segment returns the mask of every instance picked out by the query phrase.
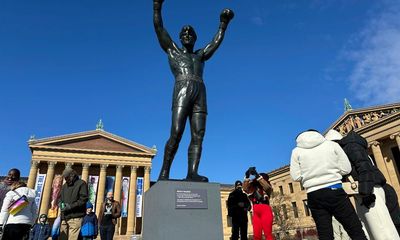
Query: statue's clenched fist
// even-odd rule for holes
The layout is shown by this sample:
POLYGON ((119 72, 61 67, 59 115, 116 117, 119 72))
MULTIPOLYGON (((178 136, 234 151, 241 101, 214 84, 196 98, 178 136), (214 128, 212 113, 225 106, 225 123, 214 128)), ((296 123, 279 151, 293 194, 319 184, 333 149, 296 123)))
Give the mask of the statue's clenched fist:
POLYGON ((154 3, 162 4, 164 1, 165 0, 153 0, 154 3))
POLYGON ((220 17, 220 21, 228 24, 230 21, 234 16, 234 12, 230 9, 225 9, 221 12, 220 17))

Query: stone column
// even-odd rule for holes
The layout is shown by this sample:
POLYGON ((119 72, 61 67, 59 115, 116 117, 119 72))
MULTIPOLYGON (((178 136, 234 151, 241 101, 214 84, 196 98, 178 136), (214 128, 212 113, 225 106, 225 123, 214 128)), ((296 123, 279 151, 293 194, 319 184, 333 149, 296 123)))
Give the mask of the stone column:
POLYGON ((100 212, 101 205, 104 201, 106 178, 106 173, 108 165, 109 164, 103 164, 100 166, 99 183, 96 200, 96 208, 95 206, 97 216, 99 216, 100 212))
POLYGON ((81 179, 85 181, 86 183, 88 182, 89 172, 89 168, 91 164, 89 163, 85 163, 83 164, 82 165, 82 172, 81 179))
POLYGON ((52 183, 54 176, 54 170, 56 163, 57 162, 48 162, 48 167, 46 175, 45 183, 44 188, 42 194, 42 199, 40 209, 40 214, 48 214, 48 210, 50 205, 50 198, 52 190, 52 183))
MULTIPOLYGON (((114 199, 122 204, 121 201, 121 189, 122 175, 123 165, 117 165, 116 168, 115 184, 114 193, 114 199)), ((118 219, 117 220, 117 224, 115 230, 115 234, 118 235, 119 235, 120 218, 118 219)))
POLYGON ((135 232, 136 209, 136 185, 137 171, 137 167, 135 166, 131 166, 130 183, 129 190, 128 209, 127 229, 127 235, 133 235, 135 232))
POLYGON ((392 182, 388 171, 387 166, 384 159, 380 146, 379 147, 380 143, 378 141, 374 141, 370 143, 375 160, 376 164, 379 169, 383 174, 387 181, 391 184, 392 184, 392 182))
POLYGON ((28 179, 27 186, 29 188, 34 189, 37 176, 39 161, 32 160, 31 165, 31 166, 28 179))
POLYGON ((150 187, 150 177, 151 167, 147 166, 143 169, 145 170, 144 175, 144 192, 146 192, 150 187))
POLYGON ((400 132, 397 132, 397 133, 390 135, 390 139, 393 139, 391 140, 395 139, 397 143, 397 145, 400 151, 400 132))

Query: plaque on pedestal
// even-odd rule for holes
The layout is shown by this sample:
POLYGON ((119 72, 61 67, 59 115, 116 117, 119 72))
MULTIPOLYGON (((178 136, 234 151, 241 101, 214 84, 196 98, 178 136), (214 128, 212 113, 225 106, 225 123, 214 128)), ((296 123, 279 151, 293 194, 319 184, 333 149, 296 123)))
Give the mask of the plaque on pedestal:
POLYGON ((223 240, 223 233, 221 209, 220 184, 216 183, 188 182, 182 181, 159 181, 154 185, 145 193, 144 202, 143 231, 143 239, 146 240, 202 240, 206 239, 219 240, 223 240))

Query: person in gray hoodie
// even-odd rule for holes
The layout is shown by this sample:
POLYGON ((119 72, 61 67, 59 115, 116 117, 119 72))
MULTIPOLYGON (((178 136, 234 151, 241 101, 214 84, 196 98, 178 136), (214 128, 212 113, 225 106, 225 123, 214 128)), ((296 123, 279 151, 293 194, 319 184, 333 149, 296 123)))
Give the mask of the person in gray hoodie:
POLYGON ((310 129, 298 135, 296 139, 297 145, 292 152, 290 166, 290 173, 293 180, 301 182, 307 192, 308 206, 315 222, 320 240, 334 240, 333 234, 332 215, 341 223, 352 240, 366 240, 367 238, 363 232, 361 223, 347 195, 342 188, 341 182, 342 176, 349 174, 351 171, 351 165, 345 153, 337 143, 327 140, 316 130, 310 129))

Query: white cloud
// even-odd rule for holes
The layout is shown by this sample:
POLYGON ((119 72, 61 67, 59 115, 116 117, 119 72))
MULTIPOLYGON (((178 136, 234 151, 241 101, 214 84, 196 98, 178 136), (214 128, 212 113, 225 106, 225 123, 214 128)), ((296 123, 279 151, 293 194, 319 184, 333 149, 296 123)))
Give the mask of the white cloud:
POLYGON ((352 45, 355 49, 346 51, 346 55, 354 64, 349 77, 350 81, 350 88, 356 98, 361 101, 367 104, 380 104, 400 101, 400 5, 399 1, 394 0, 386 2, 384 10, 370 20, 364 29, 357 35, 355 40, 352 45))

